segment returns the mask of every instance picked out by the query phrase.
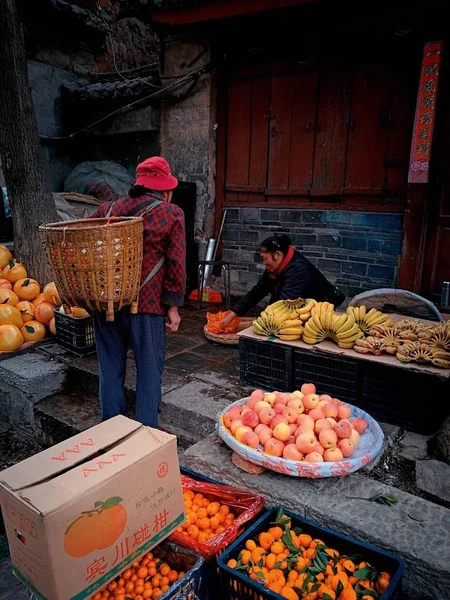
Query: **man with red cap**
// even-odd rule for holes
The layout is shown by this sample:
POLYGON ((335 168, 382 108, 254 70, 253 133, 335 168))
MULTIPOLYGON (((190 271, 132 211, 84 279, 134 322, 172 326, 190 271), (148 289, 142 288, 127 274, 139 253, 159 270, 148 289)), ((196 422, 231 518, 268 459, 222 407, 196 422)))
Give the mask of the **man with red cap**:
POLYGON ((127 216, 142 216, 144 220, 144 238, 141 286, 139 296, 138 314, 131 314, 127 308, 117 313, 113 322, 107 322, 104 313, 94 312, 95 337, 99 362, 100 403, 103 421, 119 414, 127 415, 127 408, 124 387, 128 349, 131 347, 135 358, 137 374, 135 419, 149 426, 158 427, 158 411, 161 400, 161 387, 166 348, 165 331, 176 332, 180 323, 178 308, 184 301, 186 281, 185 256, 185 223, 182 209, 171 203, 173 191, 178 185, 177 179, 172 175, 167 161, 160 157, 151 157, 139 164, 136 170, 136 180, 128 195, 115 201, 102 204, 92 217, 127 216))

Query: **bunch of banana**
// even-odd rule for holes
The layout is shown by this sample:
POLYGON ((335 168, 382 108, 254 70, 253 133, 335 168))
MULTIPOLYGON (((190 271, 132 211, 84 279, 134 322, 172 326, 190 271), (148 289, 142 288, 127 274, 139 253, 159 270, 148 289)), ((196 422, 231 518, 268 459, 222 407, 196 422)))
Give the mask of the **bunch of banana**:
POLYGON ((407 363, 410 362, 414 362, 423 363, 432 362, 435 352, 427 345, 417 341, 418 342, 413 342, 402 345, 398 350, 396 354, 396 357, 399 361, 407 363))
POLYGON ((450 328, 446 326, 441 326, 443 327, 436 328, 425 342, 433 348, 442 351, 446 352, 450 352, 450 328))
POLYGON ((326 339, 330 339, 337 343, 341 348, 352 348, 356 339, 362 338, 363 334, 356 322, 353 316, 345 313, 339 314, 334 311, 334 306, 329 303, 325 302, 316 304, 313 310, 313 314, 306 324, 303 333, 303 342, 310 344, 316 344, 326 339))
POLYGON ((450 353, 445 352, 441 351, 435 351, 433 357, 432 361, 431 361, 433 365, 438 367, 441 368, 450 369, 450 353))
POLYGON ((393 323, 389 316, 374 308, 373 308, 368 311, 364 305, 354 307, 350 305, 347 309, 347 314, 354 316, 355 321, 361 330, 365 335, 369 334, 370 329, 376 325, 392 325, 393 323))
POLYGON ((277 334, 275 335, 280 339, 286 341, 292 341, 300 339, 302 337, 303 329, 302 321, 299 319, 293 319, 291 320, 285 321, 279 325, 277 334))
POLYGON ((282 321, 280 317, 276 317, 273 313, 264 310, 257 319, 252 322, 253 328, 256 334, 269 337, 270 336, 274 336, 277 334, 279 326, 282 321))
POLYGON ((376 338, 372 336, 368 336, 367 338, 363 339, 356 339, 353 348, 356 352, 366 354, 372 354, 379 357, 383 352, 383 342, 380 338, 376 338))
POLYGON ((272 313, 277 317, 282 317, 286 320, 290 320, 298 318, 305 322, 311 315, 311 310, 317 302, 313 299, 308 299, 298 298, 293 300, 280 300, 270 305, 265 309, 268 313, 272 313))

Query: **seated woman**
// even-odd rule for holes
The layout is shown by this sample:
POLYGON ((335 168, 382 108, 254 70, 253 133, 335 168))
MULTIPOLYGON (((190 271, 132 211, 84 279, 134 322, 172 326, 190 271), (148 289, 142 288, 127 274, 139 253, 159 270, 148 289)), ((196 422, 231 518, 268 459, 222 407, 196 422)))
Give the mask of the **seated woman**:
POLYGON ((324 275, 302 254, 293 247, 291 240, 287 235, 274 235, 264 240, 259 249, 260 256, 265 266, 265 271, 254 287, 234 305, 232 310, 221 322, 225 326, 236 316, 244 316, 251 308, 255 306, 270 293, 270 304, 281 299, 313 298, 318 301, 327 301, 338 307, 345 300, 345 295, 326 279, 324 275))

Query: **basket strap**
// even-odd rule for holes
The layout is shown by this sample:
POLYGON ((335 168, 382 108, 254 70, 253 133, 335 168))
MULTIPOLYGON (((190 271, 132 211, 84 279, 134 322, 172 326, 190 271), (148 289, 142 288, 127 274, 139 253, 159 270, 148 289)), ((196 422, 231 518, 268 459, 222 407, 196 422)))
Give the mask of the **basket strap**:
POLYGON ((110 218, 112 214, 113 209, 117 201, 114 201, 112 202, 107 214, 106 213, 106 218, 110 218))
POLYGON ((162 267, 165 259, 163 255, 147 276, 144 281, 140 286, 140 290, 157 274, 162 267))
POLYGON ((155 200, 151 202, 147 205, 147 206, 143 213, 142 213, 138 216, 142 217, 146 215, 148 213, 154 208, 158 205, 162 203, 161 202, 160 200, 155 200))

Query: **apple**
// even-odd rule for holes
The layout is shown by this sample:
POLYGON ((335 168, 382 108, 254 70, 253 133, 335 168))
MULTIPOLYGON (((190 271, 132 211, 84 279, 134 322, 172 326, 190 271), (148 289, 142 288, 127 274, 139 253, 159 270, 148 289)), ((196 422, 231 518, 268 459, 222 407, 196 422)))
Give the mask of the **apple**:
POLYGON ((290 437, 291 433, 289 425, 284 423, 278 423, 273 430, 273 437, 280 440, 284 442, 290 437))
POLYGON ((363 434, 366 429, 368 425, 367 421, 360 417, 354 418, 356 419, 351 420, 353 428, 361 435, 363 434))
POLYGON ((307 427, 312 430, 314 429, 315 422, 314 421, 309 415, 305 414, 300 414, 297 420, 297 423, 299 426, 303 426, 307 427))
POLYGON ((326 449, 336 447, 337 443, 337 435, 335 431, 331 429, 326 429, 322 430, 319 434, 319 441, 322 446, 326 449))
POLYGON ((270 438, 264 446, 264 450, 267 454, 278 457, 282 457, 285 445, 282 441, 275 438, 270 438))
POLYGON ((259 412, 265 408, 271 408, 271 406, 268 402, 264 401, 260 401, 256 403, 253 409, 253 410, 259 414, 259 412))
POLYGON ((341 404, 338 409, 338 418, 341 419, 348 419, 351 415, 351 408, 345 404, 341 404))
POLYGON ((352 426, 346 421, 342 420, 337 423, 335 430, 336 434, 339 439, 349 438, 351 434, 352 428, 352 426))
POLYGON ((274 410, 269 406, 270 407, 264 408, 259 412, 258 416, 262 424, 269 425, 272 419, 276 414, 274 410))
POLYGON ((351 440, 352 439, 344 438, 346 439, 341 439, 338 444, 338 446, 342 453, 345 458, 348 458, 352 456, 354 452, 355 448, 351 440))
POLYGON ((267 442, 267 441, 273 437, 273 433, 271 429, 267 426, 265 426, 266 428, 258 434, 260 441, 260 442, 264 447, 267 442))
POLYGON ((258 446, 260 442, 259 436, 253 431, 245 432, 241 439, 241 442, 246 445, 252 448, 256 449, 258 446))
POLYGON ((308 462, 324 462, 322 455, 317 452, 314 451, 309 453, 305 456, 305 460, 308 462))
POLYGON ((355 448, 359 445, 360 440, 360 436, 357 430, 353 428, 350 437, 350 439, 352 442, 355 448))
POLYGON ((328 394, 321 394, 320 397, 321 402, 322 400, 326 400, 328 402, 332 401, 331 395, 330 397, 328 394))
POLYGON ((322 457, 324 454, 325 450, 322 445, 318 442, 315 447, 313 451, 319 453, 322 457))
POLYGON ((311 394, 315 394, 316 392, 316 388, 314 384, 310 383, 305 383, 301 386, 301 390, 300 391, 305 395, 311 394))
POLYGON ((318 408, 311 409, 308 414, 314 421, 316 421, 320 419, 325 419, 325 416, 321 408, 317 407, 318 408))
POLYGON ((288 425, 288 422, 285 416, 280 414, 276 414, 272 419, 269 424, 270 427, 273 431, 279 423, 283 423, 287 425, 288 425))
POLYGON ((286 408, 286 405, 282 403, 278 402, 274 405, 274 407, 273 408, 276 414, 283 414, 284 409, 286 408))
POLYGON ((333 430, 334 429, 335 429, 337 425, 337 421, 333 418, 329 417, 327 417, 327 420, 330 424, 333 430))
POLYGON ((240 417, 241 411, 241 407, 236 405, 234 406, 233 406, 225 413, 224 418, 224 423, 226 427, 230 428, 231 426, 232 421, 240 417))
POLYGON ((315 432, 317 436, 322 430, 327 429, 332 429, 331 424, 326 418, 322 419, 318 419, 316 422, 315 420, 314 432, 315 432))
POLYGON ((305 394, 298 390, 294 390, 292 393, 292 395, 296 396, 297 398, 301 399, 303 398, 305 394))
POLYGON ((335 419, 338 415, 338 407, 335 403, 329 402, 327 402, 322 408, 322 410, 326 418, 330 417, 331 418, 335 419))
POLYGON ((255 411, 251 410, 250 410, 246 412, 245 413, 242 418, 243 422, 244 425, 249 427, 254 428, 260 423, 260 420, 258 415, 255 411))
POLYGON ((254 432, 258 435, 260 435, 260 433, 267 429, 271 431, 269 427, 266 424, 260 423, 254 428, 254 432))
POLYGON ((296 445, 291 443, 286 445, 283 451, 283 458, 287 459, 288 460, 294 460, 299 461, 303 460, 304 456, 301 452, 299 452, 296 446, 296 445))
POLYGON ((291 434, 294 438, 295 441, 295 433, 298 427, 296 423, 290 423, 289 426, 291 434))
POLYGON ((325 462, 333 462, 343 460, 343 455, 340 449, 336 447, 334 448, 329 448, 325 450, 323 457, 325 462))
POLYGON ((256 404, 256 402, 257 402, 265 399, 265 395, 264 391, 260 389, 253 390, 250 396, 250 400, 254 400, 256 404))
POLYGON ((236 419, 232 421, 231 428, 230 428, 233 435, 235 435, 236 431, 239 427, 243 426, 243 423, 242 419, 236 419))
POLYGON ((291 406, 295 408, 298 412, 299 414, 303 413, 305 409, 302 400, 296 397, 292 397, 288 402, 287 407, 291 406))
POLYGON ((253 432, 251 428, 243 425, 243 426, 237 428, 235 435, 236 439, 240 442, 242 441, 242 438, 246 432, 253 432))
POLYGON ((309 394, 304 396, 302 400, 305 407, 305 409, 310 410, 318 407, 319 401, 320 401, 320 397, 316 394, 309 394))
POLYGON ((272 407, 273 407, 275 403, 277 398, 276 393, 272 392, 272 393, 265 394, 264 398, 262 399, 266 402, 272 407))
POLYGON ((285 406, 283 412, 282 410, 282 414, 287 418, 289 424, 298 422, 297 421, 297 419, 299 415, 298 411, 293 407, 285 406))
POLYGON ((317 440, 313 432, 309 432, 301 433, 296 439, 296 446, 298 450, 304 454, 308 454, 308 453, 313 451, 317 443, 317 440))

